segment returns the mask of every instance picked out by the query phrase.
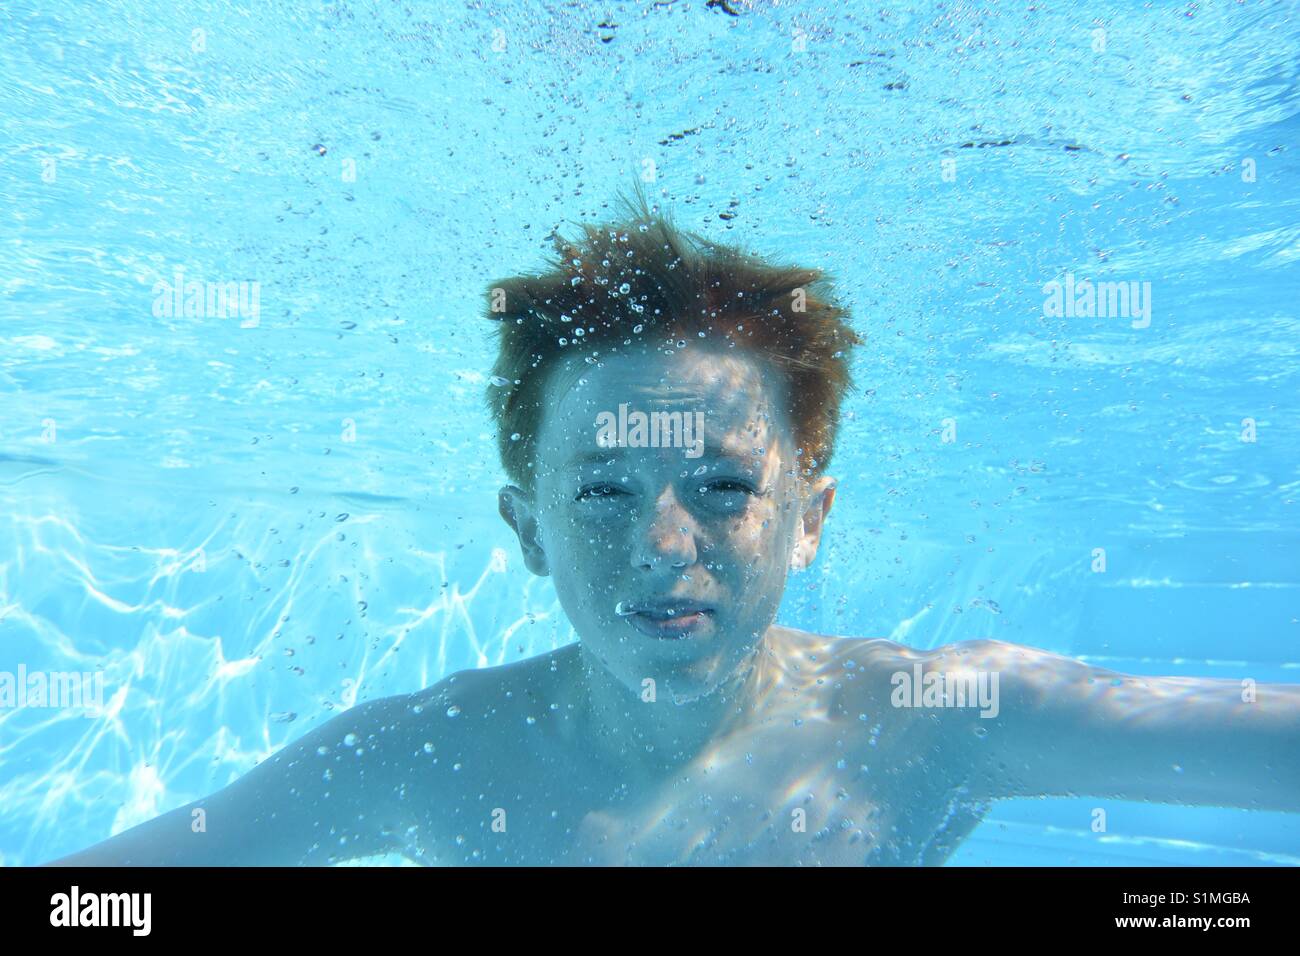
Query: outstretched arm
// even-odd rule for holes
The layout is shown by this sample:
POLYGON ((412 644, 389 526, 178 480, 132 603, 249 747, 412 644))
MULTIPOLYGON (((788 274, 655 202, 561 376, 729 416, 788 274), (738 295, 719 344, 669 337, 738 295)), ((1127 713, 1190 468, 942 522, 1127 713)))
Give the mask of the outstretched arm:
POLYGON ((1000 714, 991 719, 969 716, 989 731, 976 746, 985 749, 977 762, 976 785, 990 798, 1041 795, 1097 795, 1123 799, 1300 812, 1300 684, 1257 684, 1222 679, 1136 676, 1118 673, 1036 649, 991 641, 963 644, 962 666, 999 674, 1000 714))
POLYGON ((238 866, 320 864, 389 852, 400 831, 393 781, 384 774, 390 748, 382 738, 384 715, 400 699, 390 698, 357 706, 286 746, 223 790, 135 827, 76 854, 54 861, 50 865, 101 866, 238 866))

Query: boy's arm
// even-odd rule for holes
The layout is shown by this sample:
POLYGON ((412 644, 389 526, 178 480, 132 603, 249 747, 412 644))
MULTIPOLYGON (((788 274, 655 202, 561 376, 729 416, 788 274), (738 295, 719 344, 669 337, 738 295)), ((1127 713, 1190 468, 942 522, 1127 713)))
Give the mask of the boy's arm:
POLYGON ((76 854, 53 861, 50 865, 97 866, 193 866, 319 865, 392 851, 402 833, 400 804, 395 794, 401 783, 391 773, 396 741, 385 739, 387 725, 404 698, 388 698, 356 706, 286 746, 222 790, 135 827, 76 854))
POLYGON ((974 739, 977 757, 974 788, 991 798, 1040 795, 1097 795, 1121 799, 1300 812, 1300 684, 1259 684, 1250 689, 1239 680, 1136 676, 1117 673, 1040 650, 993 641, 957 645, 968 652, 961 665, 999 674, 1000 712, 995 719, 968 713, 968 721, 985 727, 987 733, 974 739))

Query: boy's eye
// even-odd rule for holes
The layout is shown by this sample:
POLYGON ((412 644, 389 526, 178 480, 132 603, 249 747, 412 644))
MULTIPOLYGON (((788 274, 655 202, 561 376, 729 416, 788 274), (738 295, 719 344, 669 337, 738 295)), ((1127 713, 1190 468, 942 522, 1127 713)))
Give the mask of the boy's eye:
POLYGON ((725 493, 734 493, 739 492, 751 495, 757 494, 756 489, 744 482, 730 479, 720 479, 702 485, 699 490, 702 493, 709 491, 717 491, 725 493))
POLYGON ((578 501, 609 498, 626 493, 621 489, 609 484, 599 484, 583 487, 574 499, 578 501))

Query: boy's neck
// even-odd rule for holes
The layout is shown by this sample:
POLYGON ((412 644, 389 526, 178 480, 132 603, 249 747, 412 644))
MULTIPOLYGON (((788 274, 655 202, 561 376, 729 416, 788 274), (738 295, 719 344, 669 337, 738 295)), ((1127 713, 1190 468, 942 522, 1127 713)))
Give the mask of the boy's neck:
POLYGON ((766 651, 771 627, 752 652, 727 680, 709 693, 680 704, 664 698, 649 704, 620 682, 582 648, 579 653, 581 674, 579 692, 585 701, 583 734, 598 758, 623 770, 658 777, 690 762, 750 714, 769 676, 771 655, 766 651))

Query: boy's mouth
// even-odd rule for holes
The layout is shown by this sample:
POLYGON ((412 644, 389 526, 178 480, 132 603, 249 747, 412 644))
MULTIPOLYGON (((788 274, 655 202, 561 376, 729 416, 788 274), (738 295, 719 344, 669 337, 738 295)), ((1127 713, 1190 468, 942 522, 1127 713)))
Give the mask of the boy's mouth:
POLYGON ((714 615, 714 610, 708 606, 686 602, 619 602, 615 611, 641 633, 657 638, 680 638, 690 635, 706 625, 714 615))

